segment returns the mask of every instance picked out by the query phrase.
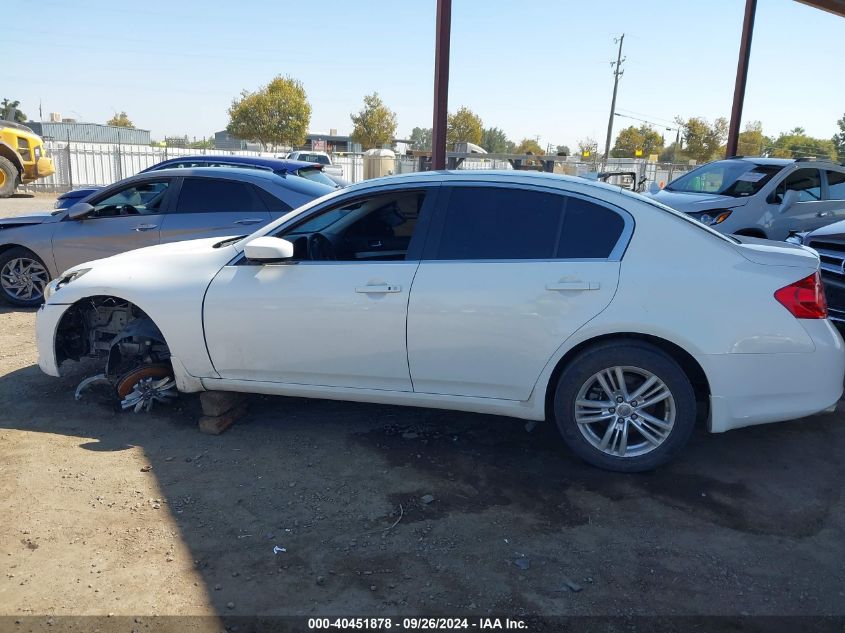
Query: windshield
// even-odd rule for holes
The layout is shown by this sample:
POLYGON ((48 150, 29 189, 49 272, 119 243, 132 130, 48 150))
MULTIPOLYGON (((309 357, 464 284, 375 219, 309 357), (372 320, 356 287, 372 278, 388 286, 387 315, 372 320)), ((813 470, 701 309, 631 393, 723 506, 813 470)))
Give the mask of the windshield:
POLYGON ((749 196, 755 194, 779 172, 784 168, 780 165, 759 165, 743 160, 724 160, 707 164, 695 169, 666 185, 665 190, 675 192, 716 194, 737 197, 749 196))
POLYGON ((314 167, 313 167, 299 169, 296 173, 296 175, 312 181, 334 187, 339 186, 333 180, 324 174, 321 168, 314 167))

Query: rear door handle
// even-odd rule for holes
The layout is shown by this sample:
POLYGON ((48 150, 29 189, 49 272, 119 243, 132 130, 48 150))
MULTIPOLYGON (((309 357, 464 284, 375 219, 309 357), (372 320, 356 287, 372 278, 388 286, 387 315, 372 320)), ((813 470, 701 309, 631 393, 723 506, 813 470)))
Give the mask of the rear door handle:
POLYGON ((378 294, 397 293, 401 292, 401 286, 390 284, 380 284, 378 285, 370 285, 360 286, 355 288, 355 293, 372 294, 378 294))
POLYGON ((265 220, 261 218, 245 218, 247 219, 238 220, 234 222, 234 224, 241 225, 248 225, 260 223, 265 220))
POLYGON ((159 227, 155 224, 139 224, 131 230, 138 232, 142 232, 152 230, 159 227))
POLYGON ((600 288, 600 282, 584 281, 574 281, 564 282, 560 282, 550 283, 546 285, 546 289, 550 291, 577 291, 596 290, 600 288))

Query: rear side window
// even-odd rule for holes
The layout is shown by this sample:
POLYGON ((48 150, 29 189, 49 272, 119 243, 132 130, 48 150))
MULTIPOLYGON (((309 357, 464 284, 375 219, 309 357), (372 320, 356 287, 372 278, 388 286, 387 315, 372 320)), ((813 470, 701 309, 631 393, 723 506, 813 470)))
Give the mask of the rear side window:
POLYGON ((845 172, 827 170, 826 172, 828 184, 829 195, 829 199, 834 200, 845 200, 845 172))
POLYGON ((562 232, 557 252, 557 257, 570 259, 583 258, 598 258, 605 259, 609 257, 620 237, 624 228, 624 220, 619 214, 603 206, 575 197, 568 197, 565 206, 565 214, 562 232))
POLYGON ((443 260, 591 258, 608 258, 624 228, 624 221, 620 215, 603 206, 574 197, 528 190, 491 187, 456 187, 451 191, 436 258, 443 260))
POLYGON ((266 212, 267 208, 254 188, 250 185, 242 182, 201 178, 186 178, 182 185, 177 208, 180 213, 248 212, 266 212))

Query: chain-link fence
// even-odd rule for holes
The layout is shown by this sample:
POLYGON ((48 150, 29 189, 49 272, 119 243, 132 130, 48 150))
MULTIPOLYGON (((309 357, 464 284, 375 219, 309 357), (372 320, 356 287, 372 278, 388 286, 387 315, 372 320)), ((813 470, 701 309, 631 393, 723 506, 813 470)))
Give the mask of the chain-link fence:
MULTIPOLYGON (((23 190, 57 192, 84 186, 105 186, 135 174, 162 161, 181 156, 198 155, 229 155, 274 157, 273 153, 246 151, 205 150, 154 146, 64 142, 51 140, 44 143, 55 165, 55 174, 25 186, 23 190)), ((645 187, 653 181, 661 186, 691 168, 686 164, 651 163, 642 159, 611 159, 607 161, 587 161, 574 157, 554 157, 554 173, 591 177, 598 172, 626 172, 635 174, 635 183, 645 187)), ((357 183, 364 179, 364 157, 360 154, 338 154, 333 157, 334 163, 342 168, 344 179, 357 183)), ((471 155, 462 159, 459 169, 512 169, 516 161, 485 158, 481 155, 471 155)), ((426 168, 426 161, 416 156, 397 155, 391 174, 413 173, 426 168)), ((543 169, 539 166, 519 165, 523 168, 543 169)))

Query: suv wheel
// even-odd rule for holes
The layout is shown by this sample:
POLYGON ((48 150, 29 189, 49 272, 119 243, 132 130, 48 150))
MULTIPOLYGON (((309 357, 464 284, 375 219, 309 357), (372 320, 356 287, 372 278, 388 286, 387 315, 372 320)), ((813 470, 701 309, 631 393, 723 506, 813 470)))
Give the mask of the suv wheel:
POLYGON ((554 412, 557 425, 567 445, 584 460, 600 468, 621 472, 639 472, 653 469, 673 458, 688 441, 696 420, 696 404, 692 385, 682 369, 672 358, 657 347, 639 342, 610 342, 588 349, 576 357, 561 374, 555 394, 554 412))

